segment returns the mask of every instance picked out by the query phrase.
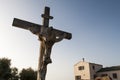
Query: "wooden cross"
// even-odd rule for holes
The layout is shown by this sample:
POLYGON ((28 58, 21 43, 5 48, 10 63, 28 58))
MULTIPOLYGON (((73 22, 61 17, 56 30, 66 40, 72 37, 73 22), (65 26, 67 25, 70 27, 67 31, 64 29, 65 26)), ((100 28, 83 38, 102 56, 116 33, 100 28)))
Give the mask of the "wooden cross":
POLYGON ((49 19, 53 19, 52 15, 51 17, 50 14, 50 9, 49 7, 45 7, 44 14, 41 15, 43 19, 43 25, 41 25, 37 24, 22 20, 15 18, 14 19, 13 23, 12 25, 14 26, 28 30, 29 30, 34 34, 38 36, 40 41, 41 41, 41 45, 40 54, 38 67, 37 80, 45 80, 45 78, 47 70, 47 66, 49 63, 53 63, 52 62, 50 58, 52 47, 54 44, 55 43, 61 41, 62 39, 66 39, 70 40, 72 38, 72 34, 67 32, 52 28, 53 27, 49 27, 49 19))

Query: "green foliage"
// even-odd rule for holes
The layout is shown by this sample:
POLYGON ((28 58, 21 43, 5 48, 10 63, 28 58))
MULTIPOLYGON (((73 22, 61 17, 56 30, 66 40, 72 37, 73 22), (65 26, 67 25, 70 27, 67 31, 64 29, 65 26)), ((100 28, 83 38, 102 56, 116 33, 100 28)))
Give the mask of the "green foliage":
POLYGON ((16 67, 12 68, 10 67, 11 65, 11 60, 7 58, 0 58, 0 80, 36 80, 37 78, 37 72, 35 71, 31 68, 26 69, 22 69, 22 70, 18 75, 18 69, 16 67))
POLYGON ((36 80, 37 76, 37 72, 30 68, 26 69, 23 69, 20 74, 20 80, 36 80))
POLYGON ((18 70, 15 66, 14 68, 11 68, 11 80, 19 80, 19 77, 18 70))
POLYGON ((6 58, 2 58, 1 60, 0 58, 0 80, 3 80, 1 79, 6 80, 10 79, 11 75, 11 68, 10 67, 11 63, 10 62, 11 60, 6 58))

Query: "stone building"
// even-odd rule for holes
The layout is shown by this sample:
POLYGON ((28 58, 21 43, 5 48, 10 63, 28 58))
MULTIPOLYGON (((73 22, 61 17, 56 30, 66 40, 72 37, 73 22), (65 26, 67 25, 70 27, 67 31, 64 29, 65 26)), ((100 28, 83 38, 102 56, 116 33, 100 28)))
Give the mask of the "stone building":
POLYGON ((115 66, 103 68, 103 65, 94 63, 87 62, 83 60, 84 61, 81 61, 74 65, 74 68, 75 80, 95 80, 96 76, 97 77, 109 76, 112 80, 120 80, 120 66, 115 66))

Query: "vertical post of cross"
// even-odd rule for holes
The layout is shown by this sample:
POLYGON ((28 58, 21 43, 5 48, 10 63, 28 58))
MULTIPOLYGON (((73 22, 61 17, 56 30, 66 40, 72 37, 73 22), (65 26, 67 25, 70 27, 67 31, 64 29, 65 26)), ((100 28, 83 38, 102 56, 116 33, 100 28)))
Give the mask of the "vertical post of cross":
MULTIPOLYGON (((38 67, 37 80, 45 80, 46 73, 47 67, 48 66, 44 63, 44 59, 45 53, 44 55, 45 52, 44 51, 45 43, 44 45, 44 40, 38 39, 41 40, 41 48, 40 46, 41 50, 40 48, 40 54, 38 63, 38 67)), ((43 38, 43 36, 45 32, 44 31, 46 27, 49 27, 49 19, 53 19, 52 15, 51 17, 50 14, 50 8, 49 7, 45 7, 44 12, 45 13, 40 16, 43 18, 43 22, 42 26, 40 30, 42 30, 39 32, 41 32, 38 36, 40 37, 38 38, 43 38)), ((45 36, 45 38, 46 38, 46 37, 45 36)))

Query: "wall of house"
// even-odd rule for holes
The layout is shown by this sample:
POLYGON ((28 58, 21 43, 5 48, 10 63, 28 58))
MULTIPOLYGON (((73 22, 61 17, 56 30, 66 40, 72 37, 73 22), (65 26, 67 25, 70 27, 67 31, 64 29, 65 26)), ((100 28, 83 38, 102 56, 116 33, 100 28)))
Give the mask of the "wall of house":
POLYGON ((118 71, 111 71, 101 72, 97 73, 98 76, 102 76, 106 75, 111 77, 112 79, 113 80, 120 80, 120 70, 116 70, 118 71))
POLYGON ((96 76, 96 72, 102 68, 103 66, 98 64, 86 62, 84 61, 80 61, 80 62, 74 65, 74 68, 75 80, 80 80, 80 79, 84 80, 94 80, 96 76), (79 78, 79 79, 78 79, 78 78, 79 78))
POLYGON ((96 76, 96 72, 100 70, 103 66, 98 64, 90 63, 90 79, 93 80, 94 80, 96 76))
POLYGON ((99 76, 97 77, 109 76, 109 77, 113 79, 111 80, 120 80, 120 70, 112 71, 96 72, 99 71, 102 67, 103 69, 103 66, 99 64, 91 63, 83 61, 80 61, 80 62, 74 65, 74 68, 75 80, 94 80, 95 78, 95 77, 99 76))
POLYGON ((86 80, 90 80, 90 76, 89 73, 90 75, 89 64, 90 63, 82 61, 80 62, 75 65, 74 66, 74 70, 75 76, 80 76, 82 78, 80 79, 86 80), (81 68, 84 67, 83 69, 81 68))

